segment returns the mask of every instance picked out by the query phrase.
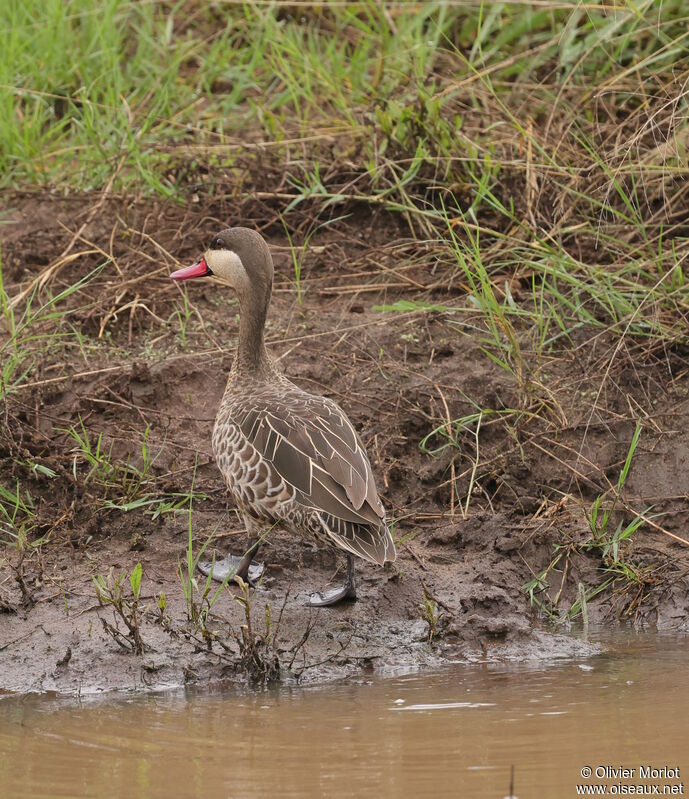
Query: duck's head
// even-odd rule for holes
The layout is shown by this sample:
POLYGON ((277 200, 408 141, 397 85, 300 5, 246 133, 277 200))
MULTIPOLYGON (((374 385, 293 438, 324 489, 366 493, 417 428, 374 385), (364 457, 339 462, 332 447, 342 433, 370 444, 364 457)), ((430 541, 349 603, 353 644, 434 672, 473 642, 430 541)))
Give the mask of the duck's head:
POLYGON ((197 264, 177 270, 171 274, 171 278, 178 281, 208 276, 215 276, 234 288, 240 298, 270 295, 274 272, 272 258, 268 246, 260 234, 250 229, 241 226, 224 230, 213 237, 210 245, 197 264))

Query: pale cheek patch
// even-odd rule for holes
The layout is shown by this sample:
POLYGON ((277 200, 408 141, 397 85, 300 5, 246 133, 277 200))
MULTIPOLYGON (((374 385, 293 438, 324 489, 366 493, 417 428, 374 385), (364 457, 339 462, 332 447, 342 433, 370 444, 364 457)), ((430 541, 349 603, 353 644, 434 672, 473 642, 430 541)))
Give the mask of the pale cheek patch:
POLYGON ((240 257, 235 252, 228 250, 209 250, 206 255, 206 261, 213 274, 224 280, 236 289, 242 289, 248 282, 248 277, 240 257))

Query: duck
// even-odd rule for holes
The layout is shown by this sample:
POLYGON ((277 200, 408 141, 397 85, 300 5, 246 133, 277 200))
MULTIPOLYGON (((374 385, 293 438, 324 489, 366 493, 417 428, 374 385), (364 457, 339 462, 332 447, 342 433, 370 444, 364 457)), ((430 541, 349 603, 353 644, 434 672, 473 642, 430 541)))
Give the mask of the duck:
POLYGON ((238 344, 212 431, 212 448, 220 472, 248 531, 250 541, 242 556, 231 555, 199 565, 201 572, 221 582, 235 577, 251 583, 259 581, 265 566, 254 563, 259 548, 277 526, 312 544, 333 548, 347 555, 346 577, 343 584, 308 594, 307 604, 318 608, 357 598, 354 558, 359 558, 381 567, 396 559, 396 549, 364 445, 344 411, 330 398, 309 393, 288 379, 265 346, 265 328, 274 278, 274 264, 268 244, 258 232, 246 227, 231 227, 216 234, 198 262, 173 272, 170 277, 176 281, 214 277, 234 291, 240 306, 238 344))

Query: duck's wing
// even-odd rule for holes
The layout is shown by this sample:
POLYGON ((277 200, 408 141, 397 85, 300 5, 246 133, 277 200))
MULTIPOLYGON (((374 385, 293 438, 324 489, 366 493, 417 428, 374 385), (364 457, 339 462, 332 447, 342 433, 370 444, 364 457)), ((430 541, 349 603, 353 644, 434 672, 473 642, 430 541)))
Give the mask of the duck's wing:
POLYGON ((287 396, 266 405, 246 407, 232 415, 245 436, 283 480, 293 486, 301 503, 321 511, 329 533, 339 546, 372 562, 381 563, 395 558, 394 545, 385 522, 385 512, 378 496, 370 463, 357 434, 343 411, 331 400, 299 392, 293 397, 287 396))

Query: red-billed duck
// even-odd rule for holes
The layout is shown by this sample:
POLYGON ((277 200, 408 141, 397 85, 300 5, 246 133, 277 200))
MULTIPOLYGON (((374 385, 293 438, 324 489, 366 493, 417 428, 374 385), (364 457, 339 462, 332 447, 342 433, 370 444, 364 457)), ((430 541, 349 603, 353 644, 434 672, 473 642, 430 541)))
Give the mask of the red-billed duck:
POLYGON ((251 542, 243 557, 230 556, 199 568, 221 581, 233 574, 245 580, 256 581, 264 569, 251 564, 263 540, 276 525, 317 544, 327 544, 347 553, 347 576, 343 585, 309 595, 309 605, 318 606, 332 605, 342 600, 356 598, 354 555, 380 566, 396 559, 395 547, 377 491, 370 463, 359 437, 344 412, 332 399, 308 393, 291 382, 278 370, 264 343, 264 328, 271 295, 274 271, 270 249, 260 234, 248 228, 236 227, 218 233, 198 263, 174 272, 171 277, 178 281, 214 275, 236 291, 240 308, 239 338, 237 350, 213 429, 212 446, 220 470, 249 531, 251 542))

